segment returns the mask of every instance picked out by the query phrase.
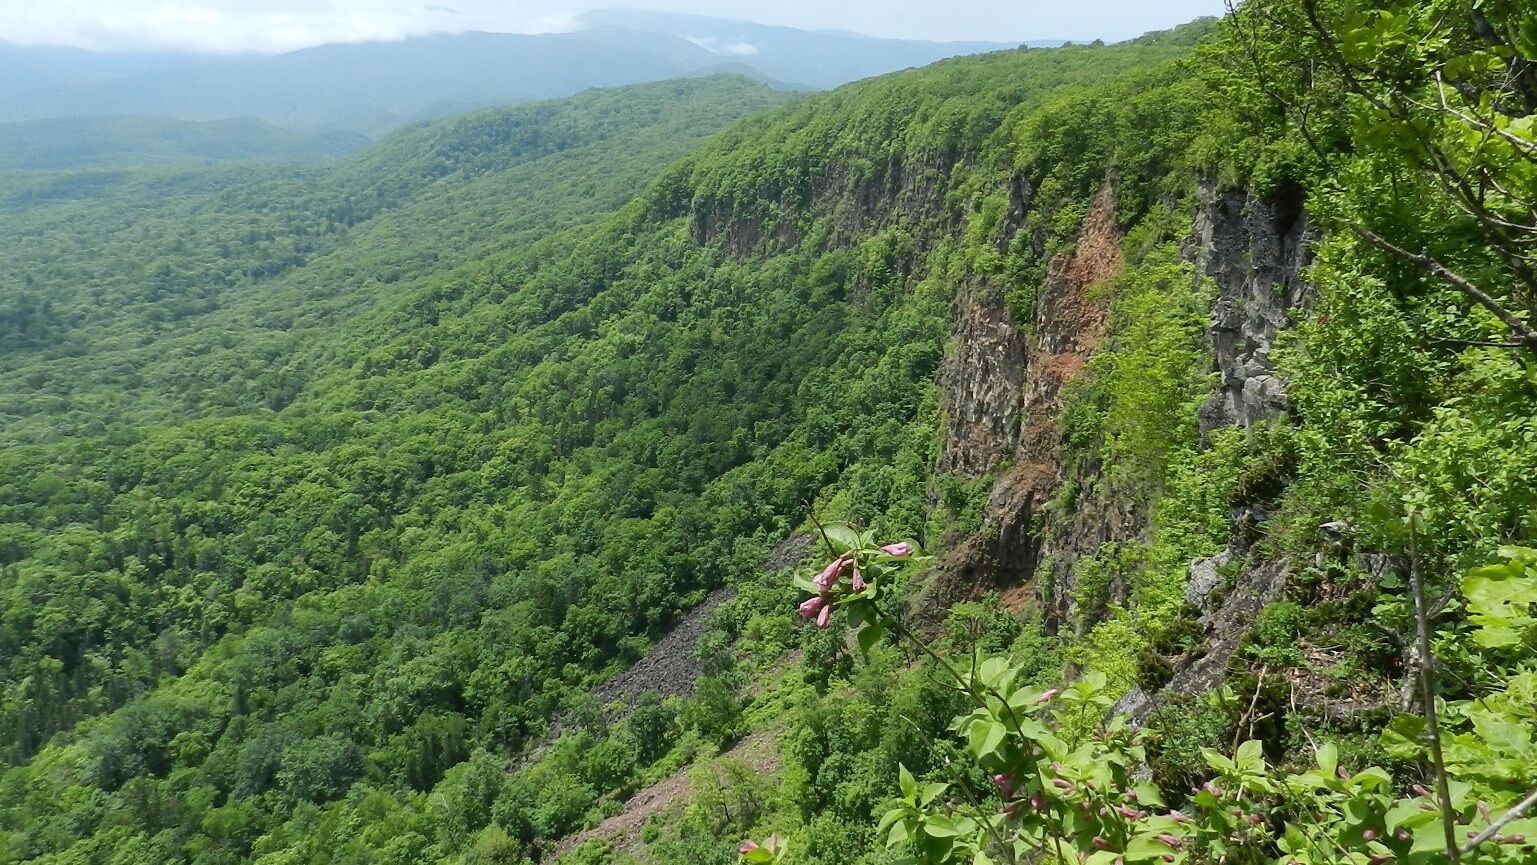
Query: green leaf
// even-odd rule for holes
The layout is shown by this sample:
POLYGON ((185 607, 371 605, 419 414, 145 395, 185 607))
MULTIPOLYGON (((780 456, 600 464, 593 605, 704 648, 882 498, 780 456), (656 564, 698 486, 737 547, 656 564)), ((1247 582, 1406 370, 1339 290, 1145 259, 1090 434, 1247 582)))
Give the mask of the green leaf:
POLYGON ((1394 717, 1384 729, 1381 735, 1381 742, 1387 754, 1397 760, 1408 762, 1419 759, 1425 754, 1426 719, 1417 715, 1403 714, 1394 717))
POLYGON ((938 783, 936 782, 925 785, 919 797, 918 804, 925 807, 930 804, 947 790, 949 785, 945 783, 938 783))
POLYGON ((1318 748, 1315 755, 1318 767, 1324 774, 1333 776, 1336 772, 1338 765, 1338 748, 1333 742, 1326 742, 1318 748))
POLYGON ((828 541, 832 544, 833 549, 836 554, 841 554, 860 547, 860 534, 846 524, 836 523, 824 526, 824 531, 828 541))
POLYGON ((917 797, 918 793, 916 781, 910 772, 905 766, 899 764, 899 785, 903 798, 911 804, 917 805, 917 797))
POLYGON ((1217 771, 1225 774, 1229 774, 1235 771, 1235 766, 1234 762, 1215 750, 1211 749, 1203 749, 1202 754, 1209 767, 1217 771))
POLYGON ((857 641, 860 651, 867 655, 871 649, 879 643, 884 633, 884 624, 877 620, 857 631, 857 641))
POLYGON ((924 818, 922 825, 922 830, 925 835, 936 838, 945 838, 954 837, 963 833, 960 827, 950 818, 943 815, 929 815, 924 818))
POLYGON ((1003 724, 992 718, 983 718, 973 722, 968 732, 969 744, 972 753, 979 758, 984 758, 995 753, 1004 740, 1007 732, 1003 724))
POLYGON ((1240 745, 1233 761, 1239 769, 1249 771, 1263 771, 1265 766, 1262 743, 1258 740, 1251 739, 1244 742, 1240 745))

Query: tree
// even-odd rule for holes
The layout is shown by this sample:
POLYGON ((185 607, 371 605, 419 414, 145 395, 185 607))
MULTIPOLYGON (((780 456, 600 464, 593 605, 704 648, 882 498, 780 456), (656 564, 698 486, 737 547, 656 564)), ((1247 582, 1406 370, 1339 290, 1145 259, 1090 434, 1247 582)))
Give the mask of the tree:
MULTIPOLYGON (((1365 8, 1346 0, 1251 0, 1230 9, 1227 60, 1236 77, 1227 79, 1228 91, 1270 102, 1297 131, 1321 169, 1321 214, 1394 262, 1455 291, 1496 319, 1503 336, 1492 343, 1537 351, 1537 37, 1529 7, 1523 0, 1395 0, 1365 8)), ((1460 344, 1492 342, 1459 334, 1430 333, 1432 341, 1460 344)))

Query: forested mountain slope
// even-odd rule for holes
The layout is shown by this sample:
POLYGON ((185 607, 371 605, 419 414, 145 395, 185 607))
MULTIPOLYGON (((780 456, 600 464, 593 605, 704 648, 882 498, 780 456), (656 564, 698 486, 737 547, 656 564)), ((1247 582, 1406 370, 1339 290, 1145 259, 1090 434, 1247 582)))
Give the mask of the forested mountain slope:
POLYGON ((292 132, 251 119, 198 122, 148 117, 68 117, 0 124, 0 170, 57 171, 169 164, 196 165, 249 160, 316 162, 354 152, 370 144, 363 135, 343 131, 311 133, 292 132))
POLYGON ((0 238, 8 252, 0 279, 0 442, 35 441, 177 418, 282 407, 314 374, 357 345, 342 334, 349 319, 374 306, 435 290, 447 273, 596 219, 620 206, 693 144, 736 118, 782 103, 789 97, 737 77, 723 76, 594 92, 566 100, 484 112, 404 130, 364 153, 320 167, 250 166, 193 171, 166 169, 70 173, 0 172, 0 238))
MULTIPOLYGON (((1489 827, 1531 784, 1533 568, 1535 433, 1522 253, 1499 254, 1534 191, 1522 161, 1537 93, 1524 78, 1537 51, 1514 3, 1354 17, 1343 4, 1263 0, 1251 16, 1102 47, 1000 52, 864 81, 741 121, 687 154, 613 215, 472 261, 350 317, 321 315, 280 357, 306 358, 301 384, 270 404, 155 401, 113 430, 41 401, 29 415, 75 426, 14 425, 0 486, 0 602, 7 760, 0 782, 0 862, 733 862, 740 847, 750 862, 1260 862, 1439 862, 1447 831, 1489 838, 1468 861, 1527 863, 1531 819, 1489 827), (1507 134, 1479 170, 1504 192, 1483 199, 1498 224, 1449 194, 1405 133, 1433 129, 1402 94, 1454 75, 1464 117, 1495 110, 1507 134), (602 706, 602 686, 711 589, 737 590, 712 615, 686 697, 602 706), (560 840, 621 810, 635 789, 682 772, 693 793, 617 847, 599 837, 565 848, 560 840), (1430 638, 1416 641, 1411 584, 1433 600, 1444 759, 1429 760, 1415 683, 1430 638), (749 732, 778 756, 750 763, 715 755, 749 732), (1352 54, 1337 71, 1331 46, 1383 43, 1399 54, 1352 54), (1481 300, 1415 257, 1483 284, 1481 300), (779 570, 814 549, 799 581, 779 570)), ((353 167, 369 176, 416 163, 403 152, 353 167)))

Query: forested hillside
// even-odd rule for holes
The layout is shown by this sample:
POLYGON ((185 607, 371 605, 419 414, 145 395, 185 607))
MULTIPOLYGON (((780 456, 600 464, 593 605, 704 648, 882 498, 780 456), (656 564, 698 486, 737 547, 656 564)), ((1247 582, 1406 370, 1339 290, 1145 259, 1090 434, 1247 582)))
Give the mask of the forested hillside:
POLYGON ((4 274, 0 489, 0 862, 633 863, 1427 863, 1532 863, 1537 825, 1523 810, 1537 757, 1533 600, 1537 595, 1537 384, 1532 283, 1537 21, 1518 3, 1393 3, 1368 16, 1333 0, 1252 0, 1236 15, 1117 45, 999 52, 884 76, 794 101, 737 78, 617 90, 413 129, 329 167, 7 176, 0 235, 16 254, 4 274))

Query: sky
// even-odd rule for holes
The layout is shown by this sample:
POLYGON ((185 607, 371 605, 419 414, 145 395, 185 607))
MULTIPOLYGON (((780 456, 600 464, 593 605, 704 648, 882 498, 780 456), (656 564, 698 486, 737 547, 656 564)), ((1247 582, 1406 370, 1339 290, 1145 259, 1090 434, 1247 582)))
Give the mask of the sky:
POLYGON ((576 28, 576 16, 586 9, 617 6, 728 17, 807 29, 841 29, 884 37, 1011 42, 1048 38, 1117 40, 1222 12, 1222 0, 819 0, 547 0, 275 0, 0 0, 0 40, 26 44, 66 45, 106 51, 179 50, 223 52, 292 50, 322 43, 394 39, 429 33, 480 30, 503 32, 555 32, 576 28))

